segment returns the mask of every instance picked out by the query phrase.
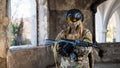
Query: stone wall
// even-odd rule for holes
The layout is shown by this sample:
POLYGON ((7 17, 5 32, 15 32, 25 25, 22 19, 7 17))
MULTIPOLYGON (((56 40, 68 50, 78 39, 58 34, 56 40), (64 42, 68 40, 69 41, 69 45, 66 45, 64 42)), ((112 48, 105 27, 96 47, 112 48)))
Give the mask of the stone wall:
POLYGON ((120 43, 102 43, 97 45, 100 47, 100 50, 98 50, 99 58, 100 56, 99 62, 102 63, 102 62, 105 63, 120 63, 120 43))
POLYGON ((8 46, 7 45, 7 32, 6 29, 7 31, 8 22, 8 18, 6 16, 7 12, 6 14, 6 0, 0 0, 0 68, 6 68, 7 64, 6 63, 6 58, 8 46))
POLYGON ((80 9, 84 15, 84 24, 86 28, 90 29, 91 32, 93 32, 93 21, 92 17, 93 19, 92 12, 90 9, 92 9, 90 7, 93 2, 94 4, 94 0, 88 0, 90 1, 86 0, 82 1, 84 0, 58 0, 60 1, 56 0, 50 0, 50 2, 48 2, 50 14, 49 17, 49 22, 50 20, 49 25, 49 29, 50 27, 49 32, 49 38, 54 39, 59 32, 67 27, 66 24, 67 24, 65 16, 67 11, 68 10, 74 8, 80 9))
MULTIPOLYGON (((54 65, 53 54, 53 53, 50 47, 40 47, 24 48, 22 49, 18 47, 18 49, 11 49, 11 47, 8 51, 8 45, 7 47, 8 42, 7 37, 7 33, 8 21, 6 7, 6 0, 0 0, 0 68, 48 68, 52 67, 54 65), (7 58, 6 60, 6 56, 7 54, 7 58), (6 62, 7 59, 7 64, 6 62)), ((85 18, 84 25, 91 30, 92 33, 93 31, 93 26, 92 13, 90 9, 90 5, 92 4, 94 0, 75 0, 48 0, 49 6, 49 16, 50 14, 49 21, 49 38, 50 38, 54 39, 56 36, 61 30, 66 28, 66 24, 67 24, 65 20, 65 15, 66 11, 72 8, 79 8, 84 14, 85 18)), ((100 50, 98 49, 95 56, 96 56, 96 62, 103 63, 120 63, 120 52, 119 54, 120 47, 120 43, 102 43, 97 45, 101 46, 100 47, 100 50)))
POLYGON ((51 68, 54 64, 53 51, 52 53, 51 47, 37 47, 27 48, 29 47, 25 48, 22 48, 22 49, 18 47, 17 49, 13 48, 9 49, 8 54, 7 60, 8 62, 7 63, 8 67, 6 68, 51 68))
MULTIPOLYGON (((94 31, 92 30, 95 30, 93 26, 93 24, 95 25, 93 20, 95 20, 93 16, 93 14, 91 10, 90 5, 94 3, 95 4, 91 6, 93 7, 92 10, 94 10, 94 14, 96 11, 96 7, 101 3, 105 1, 106 0, 99 0, 95 2, 93 1, 95 0, 83 0, 85 1, 81 0, 58 0, 60 1, 56 0, 51 0, 49 3, 50 16, 49 19, 49 38, 54 39, 55 39, 55 38, 59 32, 67 27, 66 24, 67 26, 65 15, 67 10, 71 9, 72 8, 76 8, 80 9, 83 13, 85 18, 84 23, 85 27, 86 27, 91 30, 92 34, 94 31)), ((104 62, 102 63, 106 62, 105 63, 119 62, 120 58, 118 57, 120 57, 119 52, 119 45, 120 43, 99 43, 98 45, 101 47, 99 51, 99 49, 95 49, 98 51, 95 51, 95 61, 97 62, 101 62, 99 63, 104 62)), ((94 33, 93 35, 95 35, 94 33)))
MULTIPOLYGON (((6 68, 52 68, 54 66, 54 62, 53 53, 51 49, 51 47, 37 47, 27 48, 23 48, 23 49, 18 47, 18 49, 10 48, 8 52, 7 61, 8 61, 7 63, 8 67, 6 68)), ((118 52, 120 52, 119 48, 120 50, 119 44, 120 46, 120 43, 99 43, 98 46, 100 47, 100 51, 99 49, 96 49, 98 53, 97 54, 96 56, 95 54, 95 63, 100 64, 101 64, 101 63, 105 65, 104 63, 108 64, 109 63, 113 64, 113 63, 115 64, 120 63, 120 53, 118 52)))

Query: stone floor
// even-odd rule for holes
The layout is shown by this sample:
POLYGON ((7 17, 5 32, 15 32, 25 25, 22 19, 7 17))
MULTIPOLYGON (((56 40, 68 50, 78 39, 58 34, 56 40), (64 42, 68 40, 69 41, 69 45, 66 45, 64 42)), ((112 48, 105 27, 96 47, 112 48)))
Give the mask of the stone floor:
POLYGON ((95 68, 120 68, 120 63, 116 64, 108 63, 103 63, 105 64, 102 63, 98 63, 100 64, 95 64, 95 68))
MULTIPOLYGON (((106 63, 102 64, 104 63, 97 63, 99 64, 95 64, 95 68, 120 68, 120 63, 118 64, 106 63)), ((54 68, 56 67, 52 67, 50 68, 54 68)))

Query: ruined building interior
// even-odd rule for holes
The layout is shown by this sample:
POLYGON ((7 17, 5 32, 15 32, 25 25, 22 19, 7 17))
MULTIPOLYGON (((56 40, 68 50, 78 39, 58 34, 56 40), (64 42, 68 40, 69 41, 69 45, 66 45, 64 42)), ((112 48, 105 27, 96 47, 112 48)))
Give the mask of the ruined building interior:
POLYGON ((100 46, 100 49, 95 49, 94 53, 95 61, 95 68, 120 68, 120 40, 120 28, 119 30, 120 24, 120 0, 0 0, 0 68, 54 68, 55 65, 53 56, 53 52, 50 46, 46 47, 44 44, 45 39, 55 39, 56 35, 63 29, 65 29, 67 24, 66 25, 65 15, 66 11, 72 8, 77 8, 81 10, 85 17, 84 24, 92 33, 93 37, 93 42, 97 42, 98 46, 100 46))

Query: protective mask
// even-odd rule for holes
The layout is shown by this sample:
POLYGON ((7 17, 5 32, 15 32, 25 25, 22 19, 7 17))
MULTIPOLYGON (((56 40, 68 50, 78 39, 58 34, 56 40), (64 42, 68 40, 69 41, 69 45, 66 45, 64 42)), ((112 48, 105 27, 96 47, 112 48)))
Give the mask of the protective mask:
POLYGON ((81 20, 77 21, 73 23, 75 28, 76 27, 81 23, 81 20))
POLYGON ((79 26, 80 21, 75 22, 73 23, 74 25, 75 28, 78 24, 79 26))
POLYGON ((67 20, 70 26, 74 28, 78 26, 76 25, 79 25, 80 22, 81 24, 81 20, 75 21, 77 22, 73 22, 69 19, 67 20))

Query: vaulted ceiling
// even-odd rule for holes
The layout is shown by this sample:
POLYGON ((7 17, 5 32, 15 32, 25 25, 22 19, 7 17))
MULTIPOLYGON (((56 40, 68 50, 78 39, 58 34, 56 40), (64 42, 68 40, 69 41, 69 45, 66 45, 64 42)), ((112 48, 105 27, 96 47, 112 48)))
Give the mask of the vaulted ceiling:
MULTIPOLYGON (((97 11, 100 12, 101 16, 101 18, 103 19, 103 23, 106 27, 108 23, 108 22, 112 15, 115 11, 120 12, 120 0, 108 0, 98 6, 97 11)), ((119 12, 118 14, 120 14, 119 12)))

